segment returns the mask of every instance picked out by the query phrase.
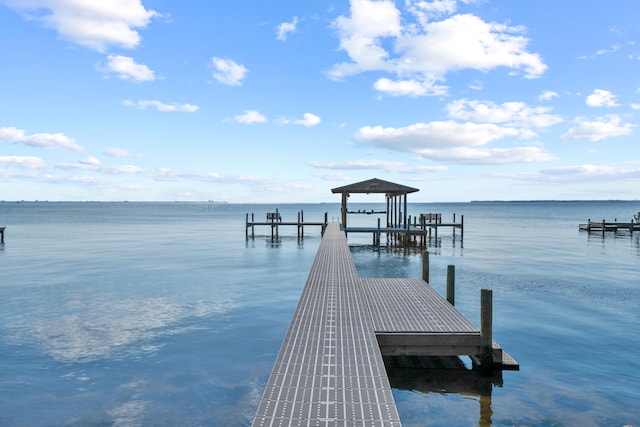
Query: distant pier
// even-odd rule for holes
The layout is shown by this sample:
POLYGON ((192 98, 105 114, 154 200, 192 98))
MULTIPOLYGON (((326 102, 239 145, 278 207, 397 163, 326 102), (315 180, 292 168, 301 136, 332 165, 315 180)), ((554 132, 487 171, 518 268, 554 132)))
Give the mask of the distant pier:
POLYGON ((4 234, 6 227, 0 227, 0 243, 3 243, 4 241, 4 234))
POLYGON ((617 218, 612 222, 608 222, 604 219, 600 222, 589 219, 587 223, 579 224, 579 231, 586 231, 589 233, 598 233, 605 237, 605 232, 611 232, 616 233, 620 231, 627 231, 631 233, 636 232, 640 232, 640 212, 638 212, 630 222, 617 222, 617 218))
POLYGON ((282 220, 282 216, 277 208, 274 212, 270 212, 266 213, 266 221, 256 221, 254 214, 246 214, 245 227, 245 233, 247 241, 251 236, 251 240, 255 238, 255 227, 270 227, 271 235, 271 240, 274 241, 279 238, 279 227, 297 227, 297 233, 298 239, 302 239, 304 236, 304 228, 315 226, 321 228, 321 233, 323 235, 328 223, 328 213, 325 212, 323 221, 311 222, 305 222, 304 217, 304 213, 302 210, 297 213, 297 221, 293 222, 286 222, 282 220))

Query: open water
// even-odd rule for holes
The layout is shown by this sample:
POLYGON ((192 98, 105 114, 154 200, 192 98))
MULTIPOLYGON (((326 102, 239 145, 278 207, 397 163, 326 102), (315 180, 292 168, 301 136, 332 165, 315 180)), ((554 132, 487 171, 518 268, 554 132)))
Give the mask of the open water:
MULTIPOLYGON (((307 227, 303 241, 298 241, 294 229, 281 229, 279 241, 272 243, 269 230, 256 228, 256 239, 245 241, 245 214, 254 212, 259 219, 278 208, 285 220, 295 221, 301 209, 306 221, 320 221, 326 211, 330 220, 339 218, 339 204, 295 205, 248 205, 199 203, 91 203, 1 202, 0 225, 7 225, 4 245, 0 243, 0 426, 246 426, 251 422, 319 244, 319 228, 307 227)), ((578 231, 578 224, 588 219, 628 221, 640 210, 640 202, 481 202, 477 203, 409 204, 409 214, 441 212, 446 222, 453 214, 464 215, 464 240, 445 228, 429 242, 432 286, 444 296, 447 264, 456 267, 456 307, 478 325, 480 288, 493 288, 494 337, 520 364, 522 369, 488 381, 484 378, 437 371, 410 371, 394 384, 394 394, 404 426, 640 426, 640 233, 589 235, 578 231)), ((370 246, 371 236, 349 237, 359 274, 370 277, 421 277, 420 254, 370 246)), ((360 221, 375 221, 374 216, 363 216, 360 221)))

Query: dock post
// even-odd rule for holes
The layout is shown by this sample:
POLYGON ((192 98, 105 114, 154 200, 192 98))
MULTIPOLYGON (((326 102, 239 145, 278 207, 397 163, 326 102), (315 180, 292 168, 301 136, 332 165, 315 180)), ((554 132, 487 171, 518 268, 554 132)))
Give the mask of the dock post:
POLYGON ((463 240, 464 232, 464 215, 461 215, 461 241, 463 240))
POLYGON ((245 230, 245 239, 248 240, 248 239, 249 215, 250 214, 246 213, 245 230))
POLYGON ((252 231, 252 239, 255 239, 255 226, 254 213, 252 213, 251 215, 251 219, 252 227, 251 225, 252 231))
POLYGON ((422 278, 425 282, 429 283, 429 254, 428 250, 424 250, 423 252, 422 250, 422 278))
POLYGON ((451 305, 455 305, 455 265, 448 265, 447 270, 447 286, 446 291, 447 295, 446 299, 451 305))
POLYGON ((492 332, 492 290, 488 289, 481 289, 481 314, 480 325, 481 333, 480 331, 481 339, 481 356, 480 354, 481 365, 486 369, 490 369, 493 363, 492 332))
POLYGON ((324 235, 324 233, 328 225, 328 212, 325 212, 324 217, 324 224, 321 228, 321 235, 324 235))
POLYGON ((299 241, 300 239, 300 238, 301 232, 300 234, 301 228, 301 222, 300 220, 301 216, 300 212, 298 212, 297 221, 297 236, 299 241))
POLYGON ((602 223, 602 237, 605 237, 605 221, 603 218, 602 223))

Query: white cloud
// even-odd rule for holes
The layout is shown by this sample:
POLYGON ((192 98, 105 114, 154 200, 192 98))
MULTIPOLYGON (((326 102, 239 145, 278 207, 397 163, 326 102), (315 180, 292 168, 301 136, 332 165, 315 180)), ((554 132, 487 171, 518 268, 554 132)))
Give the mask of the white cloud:
POLYGON ((447 170, 446 166, 412 166, 408 165, 404 162, 383 160, 367 160, 359 160, 334 162, 311 161, 307 163, 314 168, 337 170, 382 170, 391 173, 411 173, 416 174, 433 173, 447 170))
POLYGON ((5 0, 6 4, 13 9, 20 12, 28 19, 40 22, 47 27, 52 28, 64 39, 100 52, 105 51, 108 46, 114 46, 131 49, 139 45, 141 38, 137 30, 146 27, 153 18, 159 16, 157 12, 145 9, 140 0, 116 0, 106 1, 84 0, 5 0))
POLYGON ((0 156, 0 165, 10 166, 17 167, 23 169, 28 169, 32 170, 45 168, 45 162, 41 159, 37 157, 31 156, 0 156))
POLYGON ((474 15, 459 14, 440 21, 433 21, 429 18, 453 12, 456 4, 450 1, 426 2, 407 2, 408 11, 415 16, 419 23, 408 22, 408 16, 403 16, 392 0, 351 0, 350 16, 340 16, 332 23, 340 40, 340 48, 347 53, 351 61, 337 64, 329 71, 329 77, 338 80, 366 71, 380 71, 395 74, 398 81, 378 79, 376 88, 390 94, 417 96, 440 94, 444 86, 437 86, 435 90, 424 90, 444 80, 448 72, 468 68, 487 72, 500 66, 513 70, 522 70, 527 78, 540 77, 547 69, 540 56, 527 50, 529 40, 523 36, 524 27, 486 22, 474 15))
POLYGON ((27 135, 24 130, 21 130, 14 127, 4 127, 0 129, 0 142, 17 143, 22 143, 30 146, 46 148, 64 148, 79 152, 84 150, 84 147, 78 145, 74 139, 66 136, 62 133, 39 133, 27 135))
POLYGON ((131 106, 135 107, 139 109, 145 109, 148 107, 154 107, 160 112, 189 112, 189 113, 198 111, 199 107, 197 105, 187 104, 181 104, 175 103, 167 104, 160 101, 154 100, 142 100, 135 102, 128 100, 123 101, 123 105, 127 106, 131 106))
POLYGON ((311 113, 306 113, 303 115, 303 119, 295 120, 287 119, 285 118, 281 120, 282 123, 287 124, 291 123, 304 126, 309 127, 315 126, 321 123, 321 118, 311 113))
POLYGON ((107 58, 107 64, 103 67, 100 63, 97 68, 106 73, 113 73, 123 80, 136 82, 136 83, 152 81, 156 80, 155 72, 145 65, 136 63, 134 59, 130 57, 118 55, 109 55, 107 58))
POLYGON ((559 116, 551 114, 552 109, 548 107, 530 107, 522 102, 507 102, 497 105, 489 101, 482 101, 462 99, 447 104, 447 110, 450 117, 463 120, 469 120, 478 122, 501 123, 511 126, 520 126, 528 128, 542 128, 552 126, 563 122, 563 119, 559 116))
POLYGON ((101 164, 100 160, 93 156, 91 156, 79 162, 82 164, 83 164, 91 166, 98 166, 101 164))
POLYGON ((540 171, 534 178, 541 180, 552 182, 576 182, 595 181, 599 182, 623 180, 636 179, 640 179, 640 165, 636 163, 623 163, 614 165, 594 165, 590 164, 576 165, 544 169, 540 171))
POLYGON ((544 90, 539 97, 539 100, 542 101, 548 101, 554 98, 559 97, 559 95, 557 92, 548 90, 544 90))
POLYGON ((561 137, 565 140, 579 140, 584 139, 592 141, 597 141, 608 138, 630 135, 635 125, 628 123, 623 123, 621 117, 615 114, 609 114, 592 121, 582 118, 575 119, 576 126, 573 127, 561 137))
POLYGON ((93 156, 75 163, 61 163, 56 165, 56 169, 67 170, 79 170, 90 171, 114 175, 139 175, 148 173, 149 172, 139 166, 131 165, 120 165, 112 166, 102 165, 98 159, 93 156))
POLYGON ((423 26, 434 18, 438 18, 444 15, 453 14, 457 9, 457 0, 441 0, 425 1, 421 0, 415 1, 408 1, 410 11, 419 21, 423 26))
POLYGON ((481 146, 490 142, 508 137, 528 138, 533 135, 529 132, 512 128, 499 126, 492 124, 459 123, 454 121, 436 121, 427 123, 418 123, 405 127, 397 128, 377 126, 366 126, 359 129, 355 136, 357 142, 364 145, 381 147, 397 151, 420 153, 425 150, 438 149, 446 149, 454 147, 481 146))
POLYGON ((415 153, 429 159, 461 163, 494 164, 547 161, 555 159, 540 147, 487 148, 483 146, 491 142, 509 138, 527 139, 535 136, 535 132, 527 129, 520 129, 496 125, 492 123, 478 124, 469 122, 465 123, 460 123, 453 121, 437 121, 428 123, 420 123, 400 128, 384 128, 380 126, 373 127, 367 126, 359 129, 354 138, 358 144, 396 151, 415 153))
POLYGON ((294 17, 292 22, 285 22, 280 24, 277 28, 277 39, 281 41, 286 41, 288 33, 294 33, 296 30, 298 19, 297 17, 294 17))
POLYGON ((104 154, 106 154, 112 157, 121 158, 132 157, 133 155, 130 151, 117 147, 108 147, 104 150, 104 154))
POLYGON ((586 104, 591 107, 614 107, 618 105, 616 101, 616 97, 610 91, 599 89, 595 89, 593 93, 586 97, 586 104))
POLYGON ((406 96, 415 97, 429 95, 446 95, 448 90, 447 86, 438 85, 435 79, 429 80, 418 80, 414 79, 410 80, 403 80, 393 81, 387 78, 379 78, 374 84, 374 88, 379 91, 391 96, 406 96))
POLYGON ((235 116, 234 119, 236 122, 245 124, 262 123, 268 122, 267 121, 266 117, 259 112, 255 110, 245 110, 244 114, 235 116))
POLYGON ((524 163, 543 162, 555 160, 557 159, 539 147, 522 147, 500 148, 455 147, 449 150, 434 150, 428 149, 423 151, 422 155, 426 158, 443 161, 465 164, 503 164, 524 163))
POLYGON ((241 64, 239 64, 232 60, 213 57, 212 60, 213 65, 216 71, 213 73, 213 77, 219 82, 226 85, 235 86, 241 85, 245 77, 249 70, 241 64))

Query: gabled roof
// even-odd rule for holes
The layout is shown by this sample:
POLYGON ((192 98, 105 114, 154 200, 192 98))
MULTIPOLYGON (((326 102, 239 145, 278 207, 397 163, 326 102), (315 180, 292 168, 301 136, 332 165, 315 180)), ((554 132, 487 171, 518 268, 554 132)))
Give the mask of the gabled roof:
POLYGON ((332 188, 332 193, 379 193, 390 195, 398 195, 411 193, 419 191, 419 189, 398 184, 375 178, 348 185, 342 187, 332 188))

